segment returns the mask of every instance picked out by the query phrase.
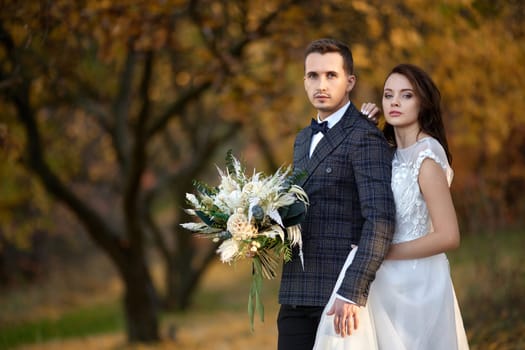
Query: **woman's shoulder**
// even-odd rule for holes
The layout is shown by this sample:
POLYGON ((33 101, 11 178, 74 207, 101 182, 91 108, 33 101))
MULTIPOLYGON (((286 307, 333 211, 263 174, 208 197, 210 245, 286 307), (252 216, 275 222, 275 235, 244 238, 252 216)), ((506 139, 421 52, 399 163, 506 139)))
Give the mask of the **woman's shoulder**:
POLYGON ((425 136, 418 140, 416 144, 416 152, 418 155, 427 154, 432 154, 436 156, 440 159, 448 163, 447 160, 446 153, 443 147, 438 140, 433 137, 429 136, 425 136))
POLYGON ((438 140, 430 136, 419 139, 417 145, 417 152, 414 154, 418 170, 421 167, 422 163, 425 159, 431 159, 440 165, 444 170, 450 185, 453 175, 453 171, 449 165, 445 150, 438 140))
POLYGON ((417 143, 429 148, 432 147, 437 147, 437 146, 441 147, 441 145, 438 140, 431 136, 427 135, 425 135, 418 140, 417 143))

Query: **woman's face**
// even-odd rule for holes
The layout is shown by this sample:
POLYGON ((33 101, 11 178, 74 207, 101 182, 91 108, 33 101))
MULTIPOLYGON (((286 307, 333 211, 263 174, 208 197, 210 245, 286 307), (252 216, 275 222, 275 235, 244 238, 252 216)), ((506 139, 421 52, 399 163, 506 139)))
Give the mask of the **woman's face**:
POLYGON ((392 73, 385 82, 382 103, 385 118, 387 123, 397 128, 412 126, 418 123, 418 116, 420 109, 420 99, 415 93, 413 86, 404 75, 397 73, 392 73))

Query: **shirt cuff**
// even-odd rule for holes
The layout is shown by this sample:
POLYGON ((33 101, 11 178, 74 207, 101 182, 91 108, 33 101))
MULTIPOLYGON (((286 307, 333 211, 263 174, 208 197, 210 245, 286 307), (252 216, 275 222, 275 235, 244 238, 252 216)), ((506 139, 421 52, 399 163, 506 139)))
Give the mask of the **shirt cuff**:
POLYGON ((351 300, 344 297, 336 293, 336 298, 337 298, 346 302, 352 303, 353 304, 357 304, 351 300))

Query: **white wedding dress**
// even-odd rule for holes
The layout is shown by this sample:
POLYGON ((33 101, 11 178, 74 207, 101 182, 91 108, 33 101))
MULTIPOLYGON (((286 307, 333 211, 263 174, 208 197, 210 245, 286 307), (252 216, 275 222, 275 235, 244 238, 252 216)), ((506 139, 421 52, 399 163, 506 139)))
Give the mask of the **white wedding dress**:
MULTIPOLYGON (((331 298, 326 307, 317 332, 315 350, 465 350, 469 348, 461 316, 450 275, 448 259, 444 253, 426 258, 409 260, 384 260, 370 288, 367 306, 360 311, 360 326, 355 334, 343 338, 335 334, 333 328, 333 316, 326 316, 326 312, 331 306, 344 273, 355 255, 355 247, 349 255, 340 275, 331 298)), ((424 159, 432 159, 442 167, 450 185, 453 173, 448 163, 444 150, 434 138, 426 137, 411 146, 396 151, 393 162, 392 177, 392 186, 396 207, 396 229, 392 243, 399 243, 415 239, 424 235, 432 229, 427 208, 419 188, 418 180, 419 170, 424 159)))

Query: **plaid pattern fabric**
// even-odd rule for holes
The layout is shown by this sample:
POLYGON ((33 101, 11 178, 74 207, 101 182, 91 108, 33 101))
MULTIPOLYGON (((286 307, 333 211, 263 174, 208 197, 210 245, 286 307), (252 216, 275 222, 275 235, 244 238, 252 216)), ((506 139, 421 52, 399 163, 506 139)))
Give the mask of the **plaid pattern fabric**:
POLYGON ((306 170, 307 175, 301 184, 309 196, 310 203, 305 220, 302 224, 304 264, 304 271, 296 251, 292 261, 284 264, 279 296, 280 304, 323 306, 327 303, 344 262, 351 249, 351 244, 357 244, 359 248, 352 264, 349 268, 338 293, 360 305, 366 304, 369 286, 387 251, 393 236, 395 225, 395 206, 391 189, 392 152, 380 131, 362 116, 351 104, 342 119, 329 130, 317 146, 310 159, 309 154, 311 135, 309 126, 297 134, 294 146, 294 169, 298 171, 306 170))

